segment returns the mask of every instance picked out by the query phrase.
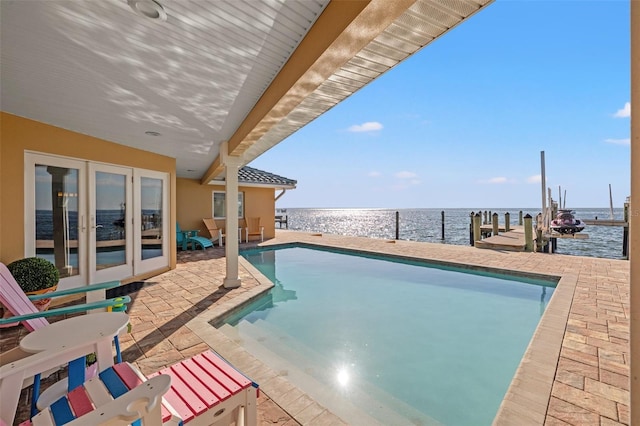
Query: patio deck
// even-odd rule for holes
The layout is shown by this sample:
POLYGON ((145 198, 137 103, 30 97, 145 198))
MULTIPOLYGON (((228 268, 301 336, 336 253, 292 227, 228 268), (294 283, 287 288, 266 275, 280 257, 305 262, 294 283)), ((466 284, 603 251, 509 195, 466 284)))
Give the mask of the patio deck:
MULTIPOLYGON (((561 279, 499 412, 496 424, 601 425, 629 424, 629 262, 621 260, 475 249, 471 247, 315 234, 278 230, 275 238, 260 245, 268 245, 297 241, 478 266, 557 276, 561 279)), ((212 347, 258 383, 262 390, 257 413, 262 424, 287 424, 334 425, 345 423, 288 382, 283 372, 274 372, 210 325, 212 321, 245 301, 253 298, 270 287, 269 283, 252 268, 240 263, 241 288, 232 290, 221 288, 225 269, 223 249, 217 248, 204 251, 180 252, 178 268, 145 281, 145 286, 131 296, 133 300, 129 310, 133 327, 132 333, 122 337, 123 358, 148 373, 212 347)), ((2 332, 0 351, 15 346, 25 331, 22 327, 2 332)))

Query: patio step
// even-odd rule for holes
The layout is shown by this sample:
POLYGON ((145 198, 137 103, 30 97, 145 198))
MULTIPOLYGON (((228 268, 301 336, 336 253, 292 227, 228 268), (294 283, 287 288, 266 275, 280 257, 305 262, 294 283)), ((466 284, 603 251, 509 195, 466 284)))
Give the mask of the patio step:
POLYGON ((289 335, 281 329, 259 318, 255 323, 244 320, 240 321, 236 327, 224 326, 224 333, 238 341, 250 352, 276 371, 286 371, 288 380, 313 398, 349 423, 366 425, 383 424, 408 424, 437 425, 438 423, 370 383, 352 377, 353 385, 342 389, 337 383, 337 375, 340 367, 336 360, 328 359, 289 335))

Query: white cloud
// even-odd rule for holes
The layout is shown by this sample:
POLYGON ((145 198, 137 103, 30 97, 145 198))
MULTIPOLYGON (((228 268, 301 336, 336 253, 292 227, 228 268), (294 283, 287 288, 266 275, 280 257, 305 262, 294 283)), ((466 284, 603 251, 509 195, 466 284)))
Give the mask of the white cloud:
POLYGON ((494 178, 490 178, 487 182, 491 184, 502 184, 507 182, 509 180, 505 177, 492 177, 494 178))
POLYGON ((367 174, 370 177, 380 177, 382 174, 380 172, 376 171, 372 171, 367 174))
POLYGON ((494 177, 487 179, 483 179, 477 180, 477 183, 482 184, 505 184, 507 183, 514 184, 518 182, 514 179, 510 179, 506 177, 502 176, 498 176, 500 177, 494 177))
POLYGON ((606 144, 607 143, 619 145, 630 145, 630 138, 625 138, 627 139, 605 139, 606 144))
POLYGON ((539 175, 533 175, 527 178, 527 183, 541 183, 541 175, 537 174, 539 175))
POLYGON ((369 132, 381 130, 383 127, 382 123, 376 122, 365 122, 365 123, 358 125, 353 125, 347 129, 349 130, 347 131, 354 132, 369 132))
POLYGON ((413 179, 418 177, 418 175, 416 173, 407 171, 401 171, 396 173, 395 172, 395 177, 401 179, 413 179))
POLYGON ((630 102, 626 102, 623 108, 618 110, 614 115, 614 117, 619 118, 623 118, 630 117, 631 113, 631 106, 630 102))

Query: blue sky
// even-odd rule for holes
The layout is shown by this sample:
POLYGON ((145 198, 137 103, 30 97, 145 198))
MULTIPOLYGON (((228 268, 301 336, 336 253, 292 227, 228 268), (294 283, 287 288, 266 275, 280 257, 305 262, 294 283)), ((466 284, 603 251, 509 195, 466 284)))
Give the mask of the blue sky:
POLYGON ((630 190, 630 37, 628 1, 498 1, 435 41, 252 162, 251 166, 298 180, 298 187, 279 199, 277 207, 443 208, 534 207, 541 205, 540 152, 545 150, 547 185, 558 200, 558 185, 565 191, 567 207, 609 207, 609 183, 612 187, 614 207, 621 207, 630 190))

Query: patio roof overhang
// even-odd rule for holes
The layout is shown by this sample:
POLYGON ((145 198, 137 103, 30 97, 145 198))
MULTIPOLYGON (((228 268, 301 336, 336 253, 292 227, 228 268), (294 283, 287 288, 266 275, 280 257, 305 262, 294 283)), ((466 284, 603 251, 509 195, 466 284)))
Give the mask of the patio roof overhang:
POLYGON ((172 2, 161 0, 116 0, 96 2, 72 2, 61 0, 38 2, 3 0, 0 5, 2 46, 0 103, 3 111, 106 140, 176 158, 176 176, 197 179, 203 184, 219 180, 225 173, 219 150, 226 141, 229 155, 245 165, 353 93, 487 5, 493 0, 456 0, 288 1, 262 2, 254 1, 172 2))

